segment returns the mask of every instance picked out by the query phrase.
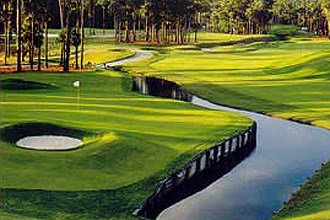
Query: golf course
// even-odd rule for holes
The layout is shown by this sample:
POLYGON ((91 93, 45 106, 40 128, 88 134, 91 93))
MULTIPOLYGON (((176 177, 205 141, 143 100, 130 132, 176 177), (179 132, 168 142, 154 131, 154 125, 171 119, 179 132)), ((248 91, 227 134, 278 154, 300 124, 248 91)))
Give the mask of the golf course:
MULTIPOLYGON (((111 70, 98 70, 82 73, 30 73, 1 75, 2 88, 1 93, 1 147, 1 182, 3 201, 1 212, 5 219, 78 219, 90 218, 121 219, 133 218, 131 214, 154 189, 158 181, 181 166, 199 152, 251 125, 252 120, 235 113, 207 110, 179 101, 149 97, 135 92, 131 92, 131 79, 120 72, 111 70), (37 130, 35 134, 43 135, 43 128, 52 127, 61 134, 81 139, 85 144, 77 150, 52 152, 19 149, 15 146, 20 136, 33 135, 33 129, 37 130), (82 83, 79 93, 71 84, 78 80, 82 83), (13 134, 14 138, 6 138, 13 134)), ((285 41, 263 41, 263 37, 253 36, 237 36, 204 33, 203 43, 195 45, 158 47, 154 46, 126 46, 127 51, 123 50, 123 56, 131 56, 136 50, 147 49, 154 55, 150 58, 124 65, 124 69, 132 74, 156 76, 176 82, 192 93, 217 103, 288 119, 305 122, 329 129, 329 84, 327 80, 330 43, 325 39, 305 38, 295 38, 285 41), (253 38, 255 42, 244 44, 244 40, 253 38)), ((320 172, 298 191, 293 200, 287 204, 276 219, 296 219, 287 216, 297 216, 301 219, 316 219, 328 216, 329 199, 327 195, 329 187, 329 165, 325 165, 320 172), (317 190, 309 190, 317 185, 317 190)), ((119 47, 110 43, 108 47, 119 47)))
POLYGON ((129 220, 146 219, 169 220, 330 220, 330 0, 71 0, 1 0, 0 5, 0 220, 129 220))

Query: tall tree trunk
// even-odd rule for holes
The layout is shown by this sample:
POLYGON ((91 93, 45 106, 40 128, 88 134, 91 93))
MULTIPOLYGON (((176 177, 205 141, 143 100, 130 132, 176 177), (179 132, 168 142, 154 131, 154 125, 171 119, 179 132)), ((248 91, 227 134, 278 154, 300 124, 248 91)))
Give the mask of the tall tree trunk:
POLYGON ((41 71, 41 45, 38 49, 38 71, 41 71))
POLYGON ((71 33, 70 20, 70 8, 71 0, 67 0, 69 1, 65 1, 65 5, 66 4, 64 8, 65 8, 66 24, 65 42, 65 49, 64 69, 63 67, 64 72, 68 72, 69 70, 70 51, 70 37, 71 33))
POLYGON ((75 68, 78 69, 79 69, 78 55, 79 53, 78 46, 76 46, 75 49, 75 68))
POLYGON ((22 14, 22 0, 17 0, 17 33, 17 72, 21 72, 22 71, 21 60, 21 32, 22 14))
MULTIPOLYGON (((75 31, 76 37, 79 37, 79 33, 81 32, 81 24, 80 20, 81 16, 79 16, 79 13, 81 13, 80 6, 80 1, 78 0, 76 0, 76 15, 75 13, 76 24, 75 31)), ((79 45, 75 45, 75 68, 78 69, 79 69, 79 64, 78 60, 79 56, 79 52, 78 51, 79 45)), ((80 37, 81 39, 81 36, 80 37)))
POLYGON ((146 13, 145 18, 145 34, 146 32, 145 37, 145 41, 148 42, 149 40, 149 27, 148 16, 146 13))
POLYGON ((119 42, 119 23, 117 18, 117 14, 115 11, 114 15, 114 19, 115 33, 115 38, 116 42, 119 42))
POLYGON ((48 31, 49 33, 48 26, 48 22, 46 22, 45 25, 45 65, 47 69, 49 67, 48 62, 49 50, 49 46, 48 31))
POLYGON ((61 0, 58 0, 59 9, 60 17, 61 29, 65 28, 64 27, 64 25, 63 12, 61 0))
POLYGON ((7 65, 8 49, 8 22, 7 17, 4 23, 4 29, 5 37, 4 41, 6 42, 4 42, 5 46, 5 52, 4 57, 5 55, 4 59, 5 57, 5 65, 7 65))
POLYGON ((191 31, 191 23, 192 22, 188 21, 188 42, 192 41, 191 40, 190 38, 192 37, 190 35, 191 31))
POLYGON ((129 43, 129 26, 128 15, 128 11, 126 11, 125 26, 125 42, 128 43, 129 43))
POLYGON ((92 34, 95 35, 96 33, 95 34, 96 22, 96 10, 95 1, 93 5, 93 9, 92 22, 93 22, 92 26, 93 26, 92 30, 92 34))
POLYGON ((194 42, 197 43, 197 38, 198 26, 199 22, 198 19, 198 14, 195 15, 195 19, 194 34, 194 42))
POLYGON ((154 42, 155 34, 155 25, 153 22, 152 24, 151 27, 152 25, 151 36, 151 42, 153 43, 154 42))
POLYGON ((8 34, 8 56, 10 59, 11 55, 11 51, 12 53, 11 49, 11 45, 12 33, 11 28, 12 30, 11 24, 11 20, 8 25, 8 29, 9 33, 8 34))
MULTIPOLYGON (((328 30, 327 31, 329 39, 330 39, 330 12, 328 12, 329 16, 328 17, 327 26, 328 24, 328 30)), ((330 10, 330 9, 329 8, 329 10, 330 10)))
POLYGON ((136 19, 137 17, 135 13, 134 12, 132 24, 133 38, 133 42, 137 41, 136 40, 136 19))
POLYGON ((93 23, 92 19, 93 21, 92 16, 92 0, 91 0, 89 5, 87 6, 88 12, 88 23, 89 31, 89 35, 92 35, 92 29, 93 23))
POLYGON ((102 23, 103 29, 103 35, 105 35, 105 27, 106 29, 105 21, 105 17, 106 15, 105 10, 105 6, 102 6, 102 8, 103 12, 102 10, 103 14, 102 21, 103 25, 102 23))
POLYGON ((32 35, 31 39, 30 52, 30 69, 33 70, 34 54, 34 35, 35 37, 34 25, 35 21, 34 23, 34 16, 32 13, 32 21, 31 25, 32 23, 31 28, 32 26, 31 31, 32 35))
POLYGON ((139 36, 139 40, 141 40, 142 31, 141 28, 141 13, 139 13, 138 18, 138 26, 139 36))
POLYGON ((85 40, 84 23, 84 10, 85 12, 84 2, 85 1, 81 0, 81 51, 80 64, 80 68, 83 69, 84 67, 84 54, 85 40))
MULTIPOLYGON (((60 13, 60 18, 61 30, 63 33, 64 29, 64 17, 63 13, 62 0, 58 0, 59 11, 60 13)), ((64 53, 65 43, 65 39, 62 39, 63 41, 61 45, 61 50, 60 61, 60 65, 63 65, 64 63, 64 53)))

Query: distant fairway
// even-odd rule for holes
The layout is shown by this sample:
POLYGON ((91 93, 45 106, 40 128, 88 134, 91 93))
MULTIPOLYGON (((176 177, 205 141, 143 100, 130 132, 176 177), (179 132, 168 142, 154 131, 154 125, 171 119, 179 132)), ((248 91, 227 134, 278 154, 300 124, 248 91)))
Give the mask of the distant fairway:
POLYGON ((288 41, 270 42, 258 42, 250 44, 238 44, 226 46, 216 46, 215 42, 210 42, 213 51, 205 51, 201 50, 209 43, 202 44, 202 46, 187 46, 162 48, 160 53, 151 61, 143 61, 140 66, 131 64, 127 69, 141 74, 154 75, 175 81, 183 85, 189 90, 215 102, 223 104, 270 114, 274 116, 309 122, 330 129, 330 85, 329 81, 330 61, 330 42, 327 40, 307 38, 296 38, 288 41))
MULTIPOLYGON (((171 171, 175 170, 198 152, 212 145, 223 138, 228 137, 250 125, 251 120, 236 114, 207 110, 179 101, 144 96, 130 91, 130 79, 111 71, 98 71, 89 73, 69 74, 19 74, 1 75, 1 80, 12 79, 20 79, 27 81, 53 85, 57 88, 8 90, 1 91, 1 131, 8 126, 32 122, 52 124, 72 129, 72 137, 81 137, 85 144, 81 149, 62 152, 49 152, 25 150, 16 147, 13 139, 4 140, 2 136, 1 144, 0 165, 1 169, 0 176, 2 202, 1 207, 1 215, 8 219, 22 219, 26 218, 55 219, 67 218, 72 219, 85 219, 103 218, 126 219, 155 188, 158 181, 171 171), (76 91, 72 84, 76 80, 80 80, 82 84, 79 101, 76 97, 76 91)), ((39 127, 33 124, 30 129, 39 127)), ((70 134, 70 130, 64 132, 70 134)))

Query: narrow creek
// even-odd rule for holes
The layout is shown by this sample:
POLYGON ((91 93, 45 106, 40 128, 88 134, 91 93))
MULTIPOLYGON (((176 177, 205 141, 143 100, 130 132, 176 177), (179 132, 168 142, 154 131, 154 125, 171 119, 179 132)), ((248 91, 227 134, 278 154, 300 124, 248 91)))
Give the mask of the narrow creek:
MULTIPOLYGON (((163 211, 156 219, 163 220, 264 220, 271 218, 273 212, 279 209, 290 196, 308 177, 312 176, 314 171, 320 168, 321 164, 329 159, 330 155, 330 131, 323 129, 286 120, 274 118, 260 114, 221 106, 195 96, 192 96, 173 83, 172 90, 169 87, 155 86, 154 82, 163 80, 155 78, 149 78, 153 80, 144 81, 142 93, 161 97, 172 98, 173 97, 188 101, 195 105, 209 109, 222 110, 234 112, 248 116, 257 122, 258 129, 257 142, 257 148, 255 152, 236 167, 229 173, 216 181, 203 190, 185 199, 163 211)), ((147 52, 140 52, 128 62, 136 61, 152 56, 147 52)), ((146 78, 141 76, 142 81, 146 78)), ((111 64, 106 64, 110 66, 116 66, 111 64)), ((162 85, 165 83, 157 83, 162 85)))

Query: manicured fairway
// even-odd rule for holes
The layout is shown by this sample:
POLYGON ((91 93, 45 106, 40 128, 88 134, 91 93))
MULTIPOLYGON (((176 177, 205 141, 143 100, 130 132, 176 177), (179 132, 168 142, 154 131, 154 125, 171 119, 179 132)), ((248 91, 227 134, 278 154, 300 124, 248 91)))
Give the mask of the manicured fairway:
POLYGON ((135 54, 134 49, 132 46, 123 44, 116 44, 113 37, 107 37, 103 38, 100 36, 96 37, 90 37, 86 39, 85 63, 86 64, 90 62, 94 64, 100 64, 125 58, 129 56, 131 56, 135 54))
POLYGON ((63 152, 47 152, 18 149, 13 141, 7 141, 2 137, 0 154, 1 214, 6 219, 92 219, 96 218, 117 219, 127 219, 146 197, 155 189, 157 182, 172 170, 176 169, 199 151, 209 147, 221 139, 229 136, 251 125, 251 120, 236 114, 206 110, 184 102, 150 97, 130 92, 130 80, 119 73, 108 71, 73 74, 34 74, 30 73, 20 74, 1 75, 1 80, 10 79, 21 79, 27 81, 54 85, 48 88, 17 90, 1 90, 1 131, 9 126, 31 122, 38 123, 42 126, 46 123, 72 129, 72 135, 81 137, 86 144, 81 149, 63 152), (71 83, 76 80, 80 80, 82 85, 79 100, 76 96, 77 92, 71 83))
POLYGON ((270 114, 275 116, 308 122, 330 129, 330 85, 329 81, 330 61, 330 41, 318 39, 294 39, 289 41, 279 42, 262 42, 243 45, 221 46, 215 46, 211 52, 200 50, 198 46, 189 46, 162 48, 161 53, 151 61, 141 62, 141 66, 133 65, 127 68, 141 74, 155 75, 175 81, 185 86, 189 90, 213 101, 223 104, 270 114))
MULTIPOLYGON (((194 46, 171 47, 158 49, 154 48, 156 55, 152 61, 146 61, 125 67, 131 72, 148 75, 153 75, 171 80, 181 84, 190 91, 217 103, 269 114, 278 117, 306 122, 329 129, 330 127, 330 41, 326 39, 300 38, 294 38, 288 41, 266 42, 257 42, 249 44, 237 44, 225 46, 222 40, 217 44, 213 41, 194 46), (209 45, 212 51, 202 49, 209 45)), ((311 220, 330 219, 330 180, 329 176, 330 170, 329 162, 326 167, 305 186, 281 213, 283 217, 275 219, 296 220, 311 220)), ((224 39, 220 34, 219 38, 224 39)))

